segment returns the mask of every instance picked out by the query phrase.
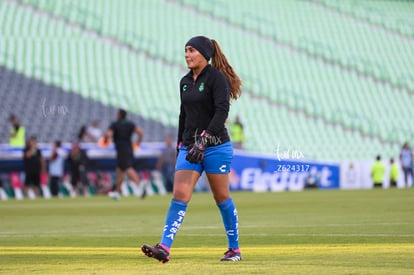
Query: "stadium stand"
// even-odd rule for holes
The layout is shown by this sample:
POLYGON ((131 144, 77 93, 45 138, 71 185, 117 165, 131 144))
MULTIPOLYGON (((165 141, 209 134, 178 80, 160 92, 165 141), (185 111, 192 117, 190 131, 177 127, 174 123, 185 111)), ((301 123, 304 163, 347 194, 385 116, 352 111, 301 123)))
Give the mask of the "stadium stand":
MULTIPOLYGON (((26 128, 26 132, 30 135, 36 135, 41 142, 52 142, 59 139, 67 142, 76 141, 79 130, 82 125, 89 125, 93 120, 98 119, 102 128, 105 129, 115 120, 117 111, 116 107, 106 105, 101 102, 83 97, 75 93, 66 91, 59 87, 37 80, 28 78, 23 75, 0 66, 0 96, 2 99, 2 110, 0 120, 7 122, 9 114, 13 113, 18 115, 22 123, 26 128)), ((169 127, 159 121, 146 119, 139 115, 131 113, 130 118, 143 128, 152 139, 148 141, 162 141, 164 136, 176 132, 175 127, 169 127)))
POLYGON ((180 0, 134 1, 96 0, 85 1, 3 0, 0 7, 0 27, 3 37, 0 52, 1 77, 0 94, 6 107, 0 114, 3 122, 11 109, 17 111, 31 131, 40 128, 45 142, 50 142, 58 135, 66 139, 72 138, 74 128, 94 117, 104 117, 102 125, 112 118, 115 109, 121 107, 128 109, 147 132, 146 141, 161 141, 164 133, 175 129, 178 115, 178 81, 186 71, 183 59, 183 45, 190 36, 202 34, 215 38, 220 42, 230 61, 244 79, 243 97, 232 105, 230 121, 238 114, 245 124, 248 151, 267 153, 272 152, 279 146, 300 150, 306 158, 327 160, 370 159, 380 152, 388 156, 395 156, 404 140, 414 140, 414 130, 410 125, 414 112, 414 63, 413 22, 410 16, 414 10, 414 5, 404 1, 341 1, 319 0, 297 1, 284 0, 259 2, 244 0, 233 2, 216 0, 212 1, 180 0), (56 117, 48 120, 35 115, 45 98, 44 105, 66 107, 72 115, 56 117))

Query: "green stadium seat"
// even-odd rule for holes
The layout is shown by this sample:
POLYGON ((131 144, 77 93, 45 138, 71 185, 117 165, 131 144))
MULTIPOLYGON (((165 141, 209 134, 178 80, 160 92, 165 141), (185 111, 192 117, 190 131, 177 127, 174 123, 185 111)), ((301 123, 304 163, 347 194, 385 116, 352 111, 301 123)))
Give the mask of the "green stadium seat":
POLYGON ((413 5, 392 1, 370 2, 363 5, 355 1, 316 0, 312 1, 266 0, 258 4, 253 1, 242 0, 230 8, 220 1, 203 2, 192 0, 168 1, 105 0, 74 1, 23 0, 24 4, 32 6, 47 13, 37 13, 14 2, 3 2, 0 7, 0 28, 4 37, 0 51, 0 64, 34 78, 113 107, 123 107, 137 114, 169 126, 176 126, 179 106, 178 81, 187 71, 184 60, 184 44, 190 36, 204 33, 218 40, 227 56, 244 81, 244 95, 232 107, 241 117, 246 127, 247 149, 259 152, 268 152, 274 149, 276 142, 300 147, 309 158, 334 160, 353 157, 372 159, 371 154, 381 148, 385 154, 393 155, 397 150, 396 144, 410 136, 411 132, 403 130, 393 131, 397 125, 408 125, 414 115, 412 93, 414 86, 413 62, 408 58, 414 49, 411 37, 413 31, 408 16, 413 5))

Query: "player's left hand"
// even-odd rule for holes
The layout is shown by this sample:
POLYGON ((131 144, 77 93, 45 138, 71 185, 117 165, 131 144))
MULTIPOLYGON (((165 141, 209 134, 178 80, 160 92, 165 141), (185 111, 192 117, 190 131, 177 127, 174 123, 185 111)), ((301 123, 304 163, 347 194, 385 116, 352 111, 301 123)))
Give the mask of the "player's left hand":
POLYGON ((195 143, 187 147, 188 152, 186 158, 187 161, 194 164, 201 163, 204 161, 205 149, 204 145, 201 143, 195 143))
POLYGON ((195 143, 187 147, 188 153, 186 157, 186 161, 187 160, 191 163, 202 163, 204 159, 205 151, 208 145, 210 145, 210 141, 212 137, 208 132, 204 131, 203 131, 200 136, 196 139, 195 143))

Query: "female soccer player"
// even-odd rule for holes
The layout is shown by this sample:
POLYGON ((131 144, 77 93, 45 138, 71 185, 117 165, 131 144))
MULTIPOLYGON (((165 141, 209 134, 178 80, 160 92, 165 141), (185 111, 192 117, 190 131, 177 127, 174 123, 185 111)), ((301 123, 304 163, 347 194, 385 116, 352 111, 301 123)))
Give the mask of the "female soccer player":
POLYGON ((145 255, 153 257, 163 263, 169 262, 170 256, 170 249, 183 220, 196 183, 203 171, 205 171, 216 203, 220 211, 228 240, 228 249, 220 261, 240 261, 242 258, 239 247, 238 214, 230 194, 229 181, 229 175, 233 154, 233 148, 225 124, 229 112, 230 100, 239 98, 241 91, 241 80, 227 60, 216 41, 203 36, 197 36, 190 39, 185 46, 185 60, 190 71, 181 79, 180 86, 181 105, 180 109, 178 133, 178 146, 179 150, 176 163, 176 169, 174 178, 173 197, 167 215, 162 237, 160 243, 154 246, 144 244, 141 248, 145 255))

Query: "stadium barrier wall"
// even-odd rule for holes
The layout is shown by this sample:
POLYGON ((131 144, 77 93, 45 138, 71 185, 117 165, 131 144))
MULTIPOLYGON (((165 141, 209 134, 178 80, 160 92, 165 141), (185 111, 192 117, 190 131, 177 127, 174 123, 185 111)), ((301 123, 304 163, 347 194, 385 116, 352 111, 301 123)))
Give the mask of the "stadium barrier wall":
MULTIPOLYGON (((369 189, 373 187, 372 181, 370 177, 370 168, 374 161, 346 161, 339 163, 324 162, 305 160, 299 152, 289 152, 289 154, 280 154, 269 155, 251 153, 236 149, 230 174, 231 190, 266 192, 299 191, 312 188, 317 189, 369 189)), ((92 170, 103 170, 110 171, 115 169, 115 151, 113 146, 102 148, 95 144, 81 144, 82 148, 86 150, 93 163, 92 170)), ((134 152, 136 168, 151 170, 155 168, 156 161, 160 155, 164 143, 143 143, 140 148, 134 152)), ((7 145, 0 145, 0 174, 22 172, 23 165, 21 149, 12 148, 7 145)), ((44 156, 47 160, 51 154, 52 144, 38 144, 44 156)), ((386 170, 384 188, 389 188, 389 175, 390 165, 385 160, 386 170)), ((205 177, 201 178, 199 186, 195 191, 207 191, 205 177)), ((403 188, 404 184, 401 170, 397 187, 403 188)), ((71 144, 63 144, 64 149, 69 152, 71 144)))
POLYGON ((261 155, 248 153, 236 150, 231 172, 230 176, 231 186, 232 190, 244 190, 260 192, 264 192, 271 191, 275 192, 280 191, 300 191, 308 188, 329 189, 337 189, 340 185, 340 168, 339 164, 313 161, 309 161, 302 159, 300 154, 294 155, 290 154, 289 158, 282 158, 276 155, 261 155))
MULTIPOLYGON (((235 150, 235 154, 231 171, 231 189, 236 190, 261 191, 298 191, 307 188, 332 189, 339 188, 339 165, 337 164, 302 160, 303 156, 298 152, 289 152, 289 155, 268 155, 248 153, 240 150, 235 150)), ((115 151, 113 146, 102 148, 95 144, 80 144, 84 148, 93 162, 92 169, 101 170, 115 169, 115 151)), ((136 149, 134 154, 136 163, 141 167, 148 169, 154 168, 156 161, 160 154, 164 143, 143 143, 138 151, 136 149)), ((22 153, 21 149, 16 149, 3 144, 0 148, 0 171, 22 171, 22 153)), ((42 151, 43 156, 47 159, 51 156, 52 144, 39 144, 39 147, 42 151)), ((64 149, 69 152, 71 144, 63 144, 64 149)))

